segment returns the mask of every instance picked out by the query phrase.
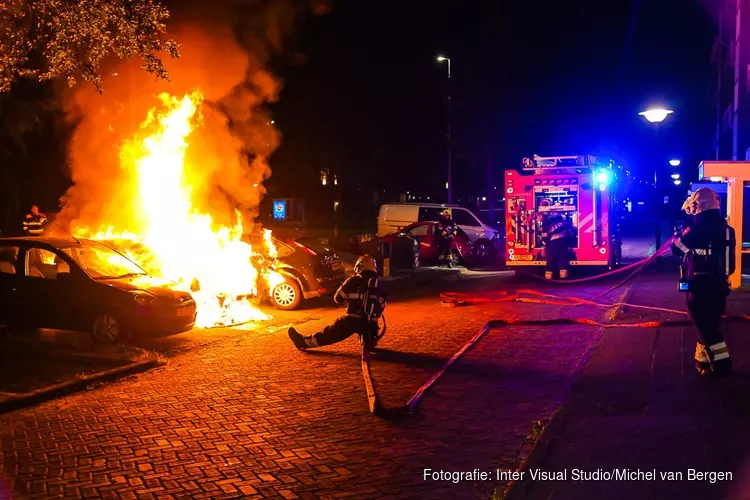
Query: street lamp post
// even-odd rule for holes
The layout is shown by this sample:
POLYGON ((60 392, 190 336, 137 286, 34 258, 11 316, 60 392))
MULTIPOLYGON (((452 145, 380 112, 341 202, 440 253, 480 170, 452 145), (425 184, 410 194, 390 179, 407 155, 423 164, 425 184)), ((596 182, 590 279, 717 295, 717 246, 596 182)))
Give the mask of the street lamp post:
MULTIPOLYGON (((658 202, 658 171, 659 165, 662 159, 660 154, 654 164, 654 195, 653 195, 655 222, 655 238, 656 252, 661 248, 661 218, 657 206, 661 206, 658 202)), ((644 117, 649 122, 655 124, 657 140, 658 143, 658 134, 659 124, 663 122, 674 111, 664 108, 650 108, 645 111, 639 113, 639 115, 644 117)))
POLYGON ((447 76, 448 80, 447 85, 447 183, 448 197, 447 201, 450 205, 452 201, 453 184, 452 181, 452 113, 451 90, 451 58, 443 56, 437 56, 437 62, 447 62, 447 76))

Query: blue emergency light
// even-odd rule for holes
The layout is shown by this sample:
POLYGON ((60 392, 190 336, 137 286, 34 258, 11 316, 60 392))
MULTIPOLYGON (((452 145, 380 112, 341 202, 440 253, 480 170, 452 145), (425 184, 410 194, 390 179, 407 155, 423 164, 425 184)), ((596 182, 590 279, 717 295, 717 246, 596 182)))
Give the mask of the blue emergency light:
POLYGON ((607 187, 610 181, 610 175, 608 171, 604 169, 600 169, 596 174, 595 179, 598 185, 600 190, 604 191, 607 187))

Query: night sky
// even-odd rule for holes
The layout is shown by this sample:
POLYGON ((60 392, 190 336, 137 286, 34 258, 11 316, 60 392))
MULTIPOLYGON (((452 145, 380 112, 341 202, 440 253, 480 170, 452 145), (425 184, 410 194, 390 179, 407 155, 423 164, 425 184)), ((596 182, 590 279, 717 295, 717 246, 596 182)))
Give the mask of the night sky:
POLYGON ((339 173, 346 188, 361 187, 444 194, 446 156, 445 123, 446 67, 434 59, 440 53, 452 58, 452 91, 454 107, 454 180, 457 196, 473 193, 485 184, 488 156, 497 172, 518 166, 523 156, 599 153, 616 156, 634 171, 648 172, 656 162, 665 164, 671 156, 682 158, 689 176, 700 160, 713 158, 715 73, 709 60, 716 25, 697 0, 606 1, 590 0, 509 2, 499 1, 341 1, 336 2, 330 14, 307 21, 298 29, 296 45, 307 57, 303 65, 280 64, 276 69, 286 82, 280 102, 273 106, 276 121, 284 137, 281 148, 272 156, 273 184, 280 186, 301 174, 314 176, 323 167, 339 173), (637 114, 653 102, 676 110, 657 132, 637 114))

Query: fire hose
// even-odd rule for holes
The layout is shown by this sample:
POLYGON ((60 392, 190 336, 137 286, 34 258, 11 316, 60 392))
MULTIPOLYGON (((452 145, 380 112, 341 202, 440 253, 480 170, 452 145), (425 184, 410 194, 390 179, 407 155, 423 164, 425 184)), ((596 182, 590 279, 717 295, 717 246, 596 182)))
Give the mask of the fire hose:
MULTIPOLYGON (((518 271, 522 275, 547 282, 566 284, 573 284, 593 281, 623 273, 628 270, 635 269, 634 273, 624 280, 623 283, 629 279, 659 257, 669 252, 669 249, 674 239, 675 238, 671 238, 652 255, 641 260, 619 268, 594 276, 570 280, 550 280, 534 274, 518 271)), ((621 286, 619 283, 615 288, 621 286)))
MULTIPOLYGON (((669 326, 688 326, 693 324, 690 320, 673 320, 630 323, 604 323, 586 318, 558 318, 541 320, 492 320, 488 322, 425 383, 415 393, 404 406, 388 409, 382 406, 376 394, 369 366, 369 355, 373 346, 363 343, 362 359, 361 364, 370 410, 373 415, 384 417, 392 417, 414 413, 425 394, 445 373, 457 360, 491 330, 503 326, 583 325, 604 328, 653 328, 669 326)), ((687 311, 619 302, 607 304, 595 301, 621 286, 661 254, 665 253, 671 240, 652 256, 608 274, 617 274, 628 268, 636 270, 613 287, 591 299, 586 299, 569 296, 565 297, 529 289, 510 291, 489 292, 478 294, 454 293, 440 293, 442 305, 449 307, 496 302, 516 302, 571 306, 590 306, 608 308, 619 306, 683 315, 688 315, 687 311)), ((723 316, 728 320, 750 321, 750 316, 723 316)), ((577 282, 592 280, 584 279, 577 282)))

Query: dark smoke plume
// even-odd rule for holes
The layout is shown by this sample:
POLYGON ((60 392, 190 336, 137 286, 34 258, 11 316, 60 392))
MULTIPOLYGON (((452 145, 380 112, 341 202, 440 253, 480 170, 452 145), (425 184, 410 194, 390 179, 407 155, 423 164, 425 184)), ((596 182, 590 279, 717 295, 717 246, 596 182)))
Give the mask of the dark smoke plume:
POLYGON ((197 209, 211 214, 216 222, 229 224, 238 208, 248 219, 254 219, 264 191, 262 182, 270 176, 268 157, 279 146, 280 136, 263 106, 279 98, 282 82, 266 69, 272 58, 283 53, 285 39, 302 17, 308 14, 322 14, 328 10, 327 2, 309 2, 245 0, 175 2, 168 33, 181 44, 179 60, 165 59, 171 82, 158 81, 144 72, 137 60, 115 63, 106 72, 103 95, 98 94, 93 86, 78 85, 69 101, 71 114, 78 122, 69 150, 69 167, 73 185, 61 199, 62 210, 58 218, 59 224, 71 231, 78 226, 93 228, 112 225, 118 230, 133 230, 137 228, 121 227, 124 221, 132 220, 132 173, 123 169, 119 156, 123 142, 134 136, 152 108, 158 104, 157 96, 164 92, 179 97, 199 88, 207 100, 202 110, 204 126, 190 136, 186 162, 192 170, 191 178, 201 178, 193 187, 197 209))

